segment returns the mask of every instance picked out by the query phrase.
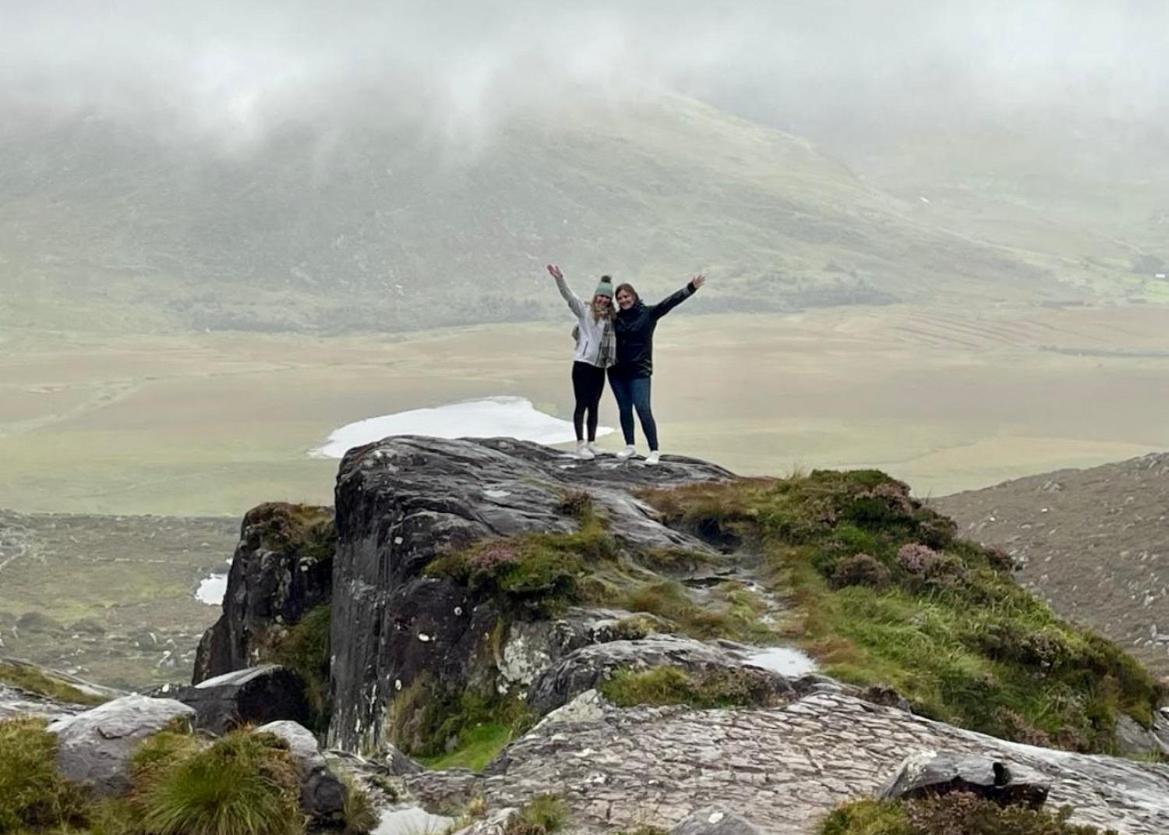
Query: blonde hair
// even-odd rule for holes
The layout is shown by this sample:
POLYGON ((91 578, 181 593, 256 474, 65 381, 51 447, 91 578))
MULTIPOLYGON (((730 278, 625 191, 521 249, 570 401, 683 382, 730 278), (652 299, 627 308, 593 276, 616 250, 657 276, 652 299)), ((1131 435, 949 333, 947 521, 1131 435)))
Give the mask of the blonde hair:
POLYGON ((602 319, 613 320, 615 316, 615 305, 610 297, 609 303, 606 307, 602 308, 597 304, 597 298, 600 297, 604 298, 604 296, 594 295, 590 306, 595 320, 598 321, 602 319))

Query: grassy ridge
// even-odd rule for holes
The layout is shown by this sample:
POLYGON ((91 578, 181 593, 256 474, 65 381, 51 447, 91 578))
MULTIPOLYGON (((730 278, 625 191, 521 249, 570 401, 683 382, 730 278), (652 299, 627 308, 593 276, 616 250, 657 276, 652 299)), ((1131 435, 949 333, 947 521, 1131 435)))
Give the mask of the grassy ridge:
POLYGON ((762 550, 774 589, 792 600, 796 614, 788 629, 819 660, 829 674, 851 683, 892 685, 924 715, 1005 738, 1084 751, 1112 752, 1116 718, 1121 712, 1148 726, 1161 691, 1137 661, 1103 638, 1060 619, 1016 583, 1005 555, 956 539, 953 523, 909 498, 907 487, 877 471, 819 471, 785 480, 757 479, 652 492, 646 495, 675 523, 709 538, 740 540, 762 550))

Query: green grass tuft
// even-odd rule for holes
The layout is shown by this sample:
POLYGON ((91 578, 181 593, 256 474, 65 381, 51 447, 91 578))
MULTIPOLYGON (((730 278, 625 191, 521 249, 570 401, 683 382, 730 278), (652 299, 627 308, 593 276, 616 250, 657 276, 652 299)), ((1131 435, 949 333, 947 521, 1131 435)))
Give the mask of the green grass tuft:
POLYGON ((1099 636, 1064 621, 1015 582, 1001 554, 955 538, 954 523, 913 501, 906 486, 874 470, 851 472, 818 471, 784 480, 750 479, 647 492, 643 496, 660 509, 670 522, 719 542, 731 536, 761 551, 775 591, 791 602, 794 616, 788 626, 830 675, 861 685, 889 684, 927 716, 1005 738, 1078 750, 1109 753, 1115 751, 1115 720, 1122 711, 1147 727, 1161 692, 1152 678, 1133 658, 1099 636))
POLYGON ((87 796, 83 789, 64 780, 56 770, 56 737, 45 730, 47 722, 39 719, 20 718, 0 721, 0 833, 39 829, 63 828, 84 825, 86 820, 87 796))
POLYGON ((568 810, 562 800, 554 795, 544 794, 535 797, 523 806, 519 812, 509 820, 504 829, 504 835, 548 835, 562 828, 568 817, 568 810))
POLYGON ((1057 811, 1037 810, 1022 806, 1003 806, 972 794, 960 792, 906 801, 887 801, 863 800, 842 805, 827 816, 818 831, 818 835, 1105 835, 1104 831, 1091 826, 1069 824, 1070 809, 1065 807, 1057 811))
POLYGON ((343 835, 364 835, 377 827, 379 822, 379 814, 369 795, 356 781, 350 774, 343 774, 341 779, 345 789, 343 813, 344 827, 343 835))
POLYGON ((480 770, 496 757, 506 744, 529 728, 535 719, 522 700, 515 693, 501 694, 493 687, 459 689, 446 686, 422 674, 395 696, 390 705, 387 727, 389 737, 401 750, 433 768, 465 767, 480 770))
POLYGON ((137 799, 144 829, 156 835, 298 835, 304 831, 303 817, 299 809, 299 779, 285 742, 272 735, 237 731, 219 739, 209 747, 189 755, 147 782, 137 799))
POLYGON ((430 768, 437 770, 456 768, 467 768, 478 772, 487 766, 515 736, 515 730, 511 725, 494 722, 488 722, 464 728, 460 733, 458 739, 458 747, 449 753, 431 757, 423 757, 420 761, 430 768))
POLYGON ((658 667, 645 671, 619 670, 608 680, 601 684, 600 691, 609 701, 621 707, 631 707, 639 705, 660 705, 683 704, 699 708, 724 708, 738 706, 765 706, 775 703, 775 694, 767 675, 743 669, 717 668, 699 672, 690 672, 680 667, 658 667))

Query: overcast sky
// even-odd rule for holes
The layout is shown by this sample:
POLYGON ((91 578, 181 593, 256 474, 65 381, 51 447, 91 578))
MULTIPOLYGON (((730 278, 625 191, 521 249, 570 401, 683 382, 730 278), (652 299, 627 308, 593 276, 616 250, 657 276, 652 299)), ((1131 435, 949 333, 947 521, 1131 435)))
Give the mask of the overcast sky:
POLYGON ((697 95, 729 110, 789 129, 821 129, 844 120, 918 120, 962 113, 1000 115, 1037 106, 1112 119, 1169 124, 1169 5, 1160 0, 1083 2, 1048 0, 813 2, 626 2, 560 3, 544 0, 441 2, 307 2, 191 2, 0 0, 4 47, 0 51, 0 102, 11 116, 94 114, 176 133, 228 141, 259 142, 274 126, 290 122, 325 123, 383 115, 421 119, 452 135, 487 132, 512 112, 592 95, 616 100, 670 90, 697 95))

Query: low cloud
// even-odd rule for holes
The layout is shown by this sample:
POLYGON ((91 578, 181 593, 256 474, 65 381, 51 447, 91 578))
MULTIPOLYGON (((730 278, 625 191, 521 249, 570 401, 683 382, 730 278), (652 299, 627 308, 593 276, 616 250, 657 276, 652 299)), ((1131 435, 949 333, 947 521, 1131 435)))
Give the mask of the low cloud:
POLYGON ((569 107, 581 97, 617 102, 670 90, 698 96, 738 114, 795 130, 830 130, 835 125, 887 125, 941 118, 1003 117, 1021 108, 1042 108, 1106 119, 1169 125, 1169 52, 1162 46, 1169 13, 1163 3, 1047 2, 827 2, 649 3, 461 2, 438 4, 411 2, 324 4, 294 0, 278 3, 45 2, 37 4, 0 0, 7 44, 0 58, 0 104, 21 120, 90 116, 119 121, 173 140, 210 140, 232 147, 257 147, 274 131, 291 124, 327 131, 379 120, 409 120, 452 141, 472 144, 488 140, 497 126, 522 111, 569 107))

